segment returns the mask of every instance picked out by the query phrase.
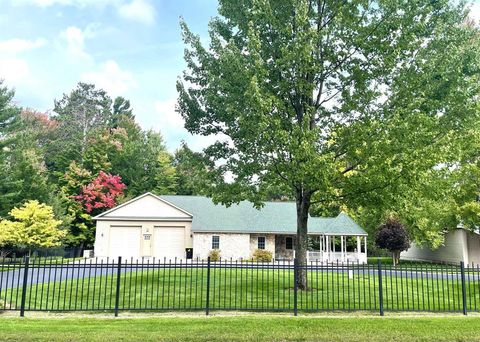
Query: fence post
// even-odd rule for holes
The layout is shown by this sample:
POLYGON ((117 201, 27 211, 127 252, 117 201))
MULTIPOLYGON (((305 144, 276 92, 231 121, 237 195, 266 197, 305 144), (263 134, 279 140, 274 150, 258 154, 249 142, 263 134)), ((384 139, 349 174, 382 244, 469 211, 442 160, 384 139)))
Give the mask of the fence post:
POLYGON ((295 257, 294 262, 294 316, 297 316, 298 312, 298 305, 297 301, 298 297, 297 298, 298 292, 298 261, 295 257))
POLYGON ((208 257, 207 262, 207 275, 206 294, 206 315, 209 315, 210 289, 210 266, 211 261, 210 257, 208 257))
POLYGON ((380 316, 384 316, 383 297, 383 291, 382 276, 382 272, 381 261, 382 260, 378 259, 378 272, 379 290, 379 300, 380 312, 380 316))
POLYGON ((120 256, 118 257, 117 272, 116 287, 115 306, 115 317, 118 317, 119 305, 120 289, 121 271, 121 267, 122 257, 120 256))
POLYGON ((463 315, 467 315, 467 310, 466 291, 465 270, 465 266, 463 261, 461 261, 460 264, 461 275, 462 289, 462 297, 463 311, 463 315))
POLYGON ((24 317, 25 310, 26 296, 27 281, 28 279, 29 261, 30 257, 26 255, 25 260, 24 270, 23 279, 22 292, 21 301, 20 316, 23 317, 24 317))

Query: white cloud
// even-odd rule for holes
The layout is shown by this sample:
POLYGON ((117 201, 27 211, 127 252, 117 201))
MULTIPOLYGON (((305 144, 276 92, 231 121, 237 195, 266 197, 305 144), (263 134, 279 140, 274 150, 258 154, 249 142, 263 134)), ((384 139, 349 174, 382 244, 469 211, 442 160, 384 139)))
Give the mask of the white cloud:
POLYGON ((129 71, 122 70, 116 61, 113 60, 109 60, 103 64, 98 71, 87 72, 82 75, 82 79, 83 81, 95 84, 96 86, 105 90, 112 96, 116 96, 124 94, 131 89, 136 88, 137 84, 135 79, 129 71))
POLYGON ((87 60, 91 60, 92 58, 85 50, 85 38, 88 38, 89 36, 86 32, 81 30, 80 28, 73 26, 69 26, 66 30, 61 32, 61 37, 66 41, 67 45, 67 52, 72 56, 76 58, 87 60))
POLYGON ((7 83, 15 85, 19 82, 25 79, 30 74, 30 70, 27 62, 22 59, 11 58, 9 59, 0 59, 0 79, 4 79, 7 83))
POLYGON ((140 22, 146 24, 153 24, 155 20, 155 10, 153 6, 148 2, 144 0, 132 0, 132 1, 123 5, 119 7, 118 11, 120 16, 126 19, 140 22))
POLYGON ((29 40, 21 39, 15 38, 17 39, 13 39, 2 41, 0 41, 0 53, 5 54, 9 53, 11 54, 15 54, 41 47, 47 44, 47 39, 40 38, 33 41, 29 40))
POLYGON ((480 2, 475 2, 474 4, 473 2, 470 8, 470 17, 475 21, 477 25, 480 25, 480 2))
POLYGON ((161 120, 160 121, 162 126, 175 129, 183 129, 184 125, 184 121, 180 114, 175 111, 176 101, 175 99, 170 99, 163 101, 155 101, 154 106, 156 113, 159 114, 161 120))
POLYGON ((173 151, 180 146, 180 142, 183 140, 187 143, 189 147, 195 151, 200 151, 204 148, 212 144, 218 140, 224 140, 224 135, 214 135, 210 136, 194 135, 190 134, 184 127, 185 122, 181 115, 174 110, 177 102, 175 99, 169 99, 167 100, 154 102, 154 108, 157 115, 158 121, 154 128, 162 133, 165 139, 169 150, 173 151))

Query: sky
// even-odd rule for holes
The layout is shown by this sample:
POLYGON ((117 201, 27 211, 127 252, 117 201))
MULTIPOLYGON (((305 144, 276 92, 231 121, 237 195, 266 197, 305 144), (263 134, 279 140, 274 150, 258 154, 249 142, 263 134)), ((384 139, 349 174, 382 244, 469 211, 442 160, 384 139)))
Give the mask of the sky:
MULTIPOLYGON (((217 0, 0 0, 0 79, 4 79, 7 86, 16 92, 15 100, 20 106, 48 112, 52 112, 54 99, 60 99, 64 93, 69 93, 79 81, 94 83, 97 87, 105 89, 112 97, 123 96, 131 101, 137 120, 144 129, 152 129, 160 131, 164 137, 168 148, 172 152, 184 141, 195 150, 199 150, 211 143, 214 138, 190 135, 183 127, 183 118, 174 110, 177 97, 176 81, 186 67, 183 58, 184 47, 179 26, 180 17, 184 18, 191 30, 206 39, 209 20, 217 14, 217 0)), ((472 17, 480 22, 480 0, 474 0, 472 7, 472 17)))

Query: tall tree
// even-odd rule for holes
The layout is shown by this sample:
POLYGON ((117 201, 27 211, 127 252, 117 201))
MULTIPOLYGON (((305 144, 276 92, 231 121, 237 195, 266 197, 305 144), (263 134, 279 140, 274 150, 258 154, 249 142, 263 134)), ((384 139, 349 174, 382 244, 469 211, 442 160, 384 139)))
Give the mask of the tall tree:
POLYGON ((129 119, 134 121, 133 109, 131 108, 130 101, 124 98, 119 96, 114 99, 112 110, 112 115, 110 116, 109 125, 112 128, 116 128, 120 125, 122 121, 129 119))
MULTIPOLYGON (((312 203, 328 204, 366 196, 371 193, 405 181, 413 181, 418 173, 432 168, 452 156, 455 135, 465 128, 465 121, 476 114, 475 97, 478 93, 478 30, 465 23, 467 13, 462 5, 445 0, 435 1, 424 0, 346 1, 318 0, 219 0, 219 16, 210 22, 210 45, 207 49, 182 21, 183 36, 187 47, 185 57, 188 67, 177 87, 179 93, 178 110, 186 120, 186 127, 191 133, 224 137, 204 150, 205 157, 213 164, 214 200, 229 203, 247 198, 260 205, 265 192, 271 184, 283 184, 295 199, 297 210, 297 230, 296 255, 300 262, 306 262, 308 213, 312 203)), ((300 289, 306 289, 306 271, 301 270, 297 281, 300 289)))
POLYGON ((208 170, 202 161, 202 156, 200 153, 192 151, 184 142, 175 152, 173 163, 175 168, 177 177, 175 194, 182 195, 205 195, 208 187, 206 183, 208 170))
POLYGON ((20 119, 20 114, 21 110, 13 103, 14 92, 10 90, 4 85, 2 80, 0 80, 0 174, 2 175, 2 179, 0 182, 0 193, 2 194, 0 197, 0 217, 5 216, 11 208, 11 203, 15 202, 15 199, 18 195, 21 180, 17 179, 9 172, 10 168, 10 164, 9 160, 14 150, 14 145, 17 139, 15 132, 18 128, 20 119))
POLYGON ((69 94, 64 94, 61 100, 55 100, 54 113, 54 117, 59 123, 59 127, 56 145, 58 149, 54 160, 55 168, 62 173, 72 160, 82 163, 84 154, 87 148, 89 139, 94 131, 107 127, 111 117, 112 100, 104 90, 96 89, 94 85, 80 82, 74 90, 69 94))

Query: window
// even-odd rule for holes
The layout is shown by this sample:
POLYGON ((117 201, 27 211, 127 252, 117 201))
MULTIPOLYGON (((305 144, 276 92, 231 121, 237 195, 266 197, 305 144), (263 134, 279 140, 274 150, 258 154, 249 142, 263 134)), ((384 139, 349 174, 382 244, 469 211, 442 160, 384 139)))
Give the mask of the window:
POLYGON ((293 248, 293 238, 291 237, 286 237, 285 242, 285 246, 286 250, 292 250, 293 248))
POLYGON ((261 237, 263 236, 259 237, 258 236, 258 241, 257 248, 260 249, 265 249, 265 237, 261 237))
POLYGON ((220 237, 218 236, 212 236, 212 249, 219 249, 220 239, 220 237))

